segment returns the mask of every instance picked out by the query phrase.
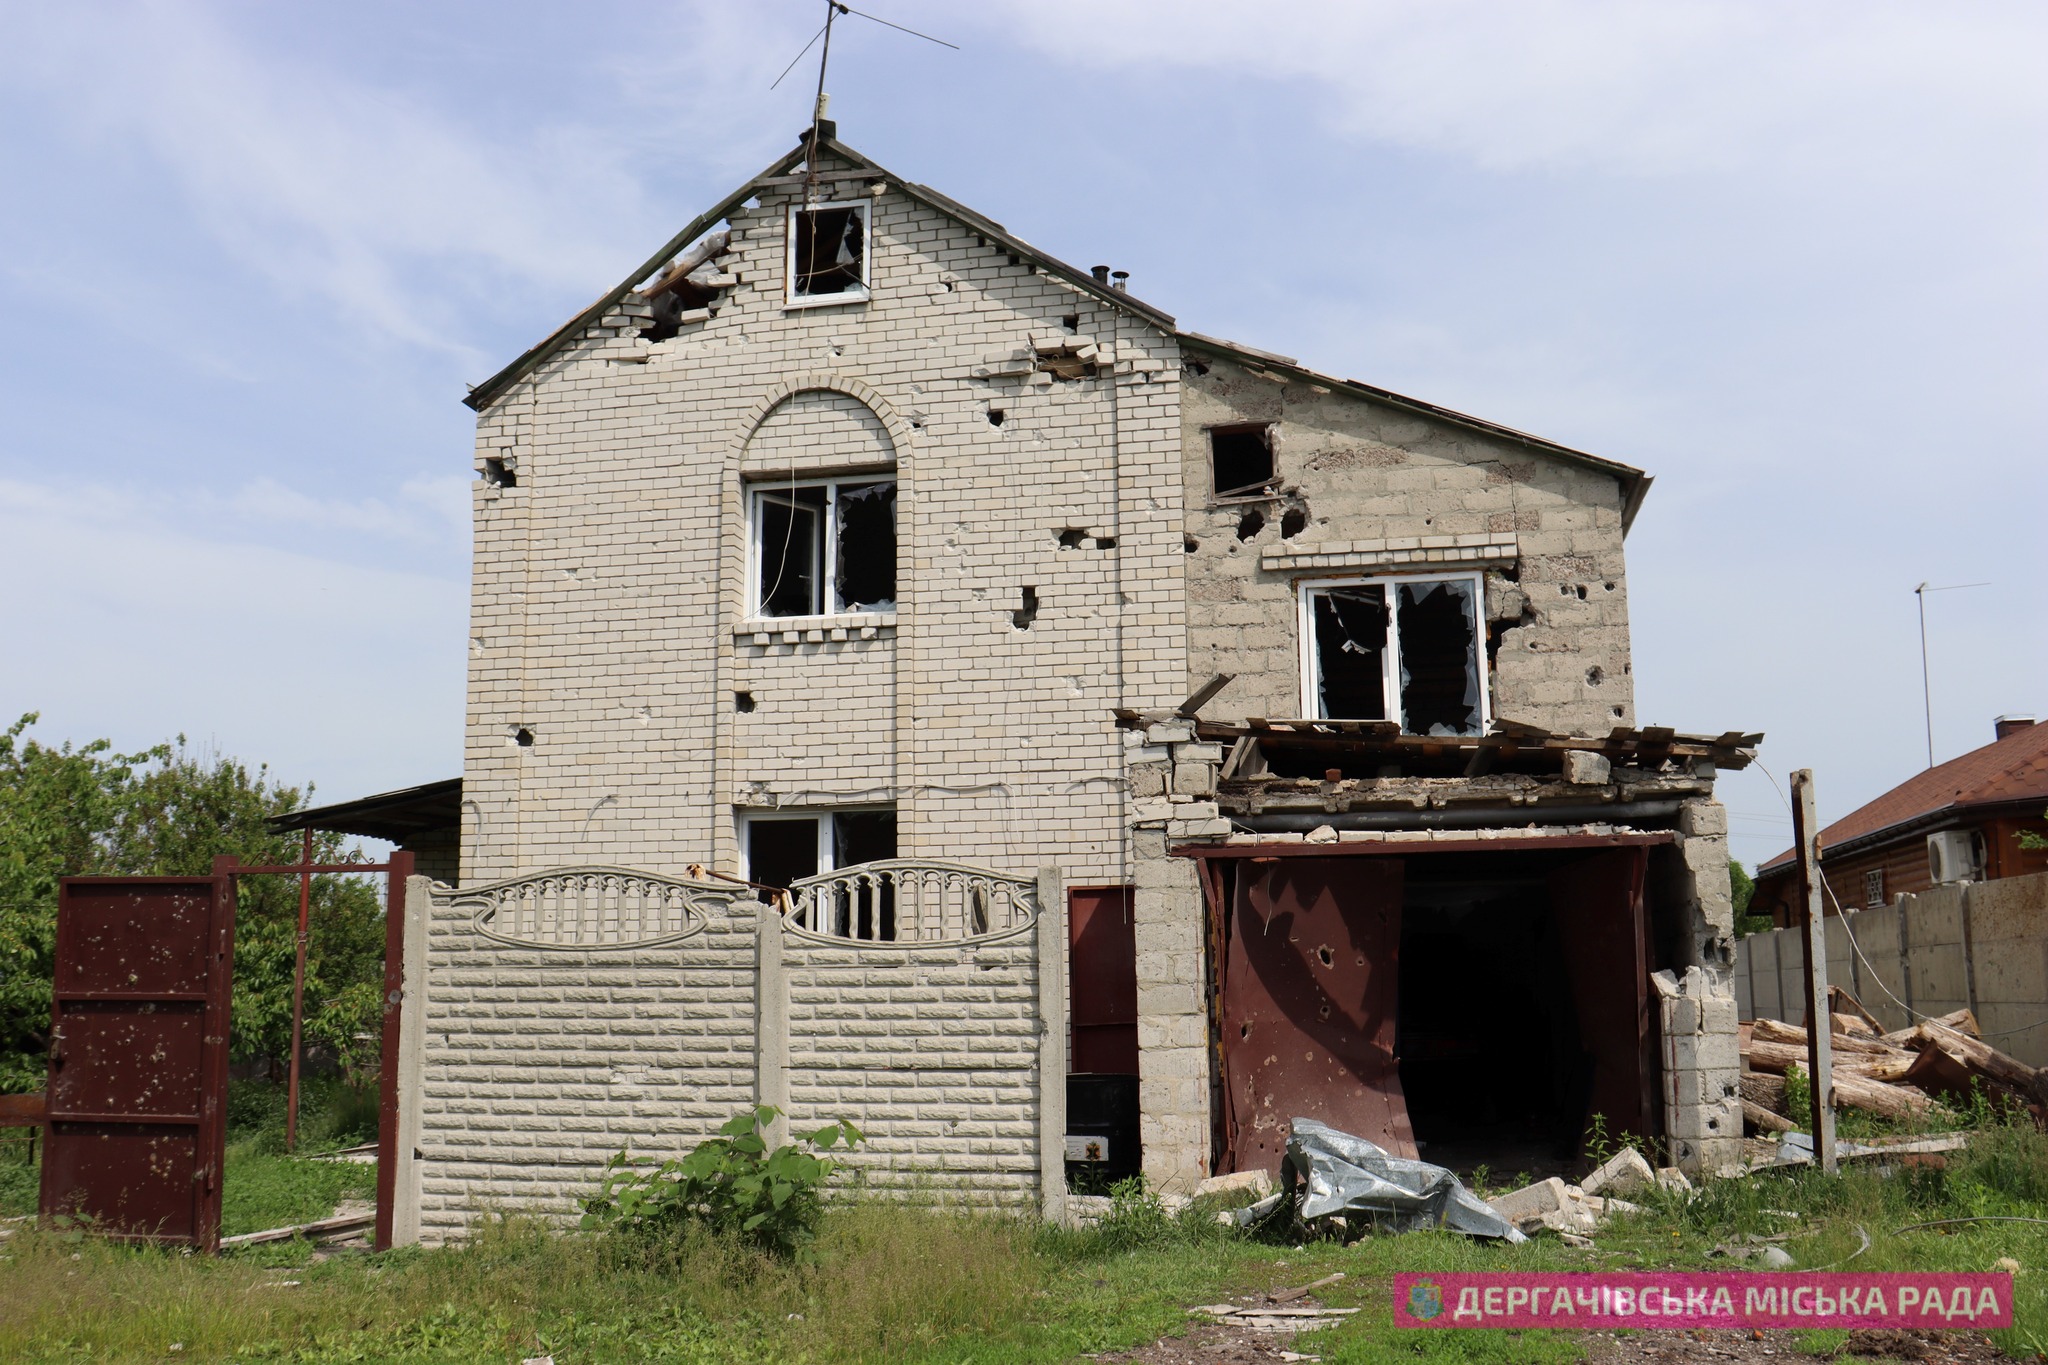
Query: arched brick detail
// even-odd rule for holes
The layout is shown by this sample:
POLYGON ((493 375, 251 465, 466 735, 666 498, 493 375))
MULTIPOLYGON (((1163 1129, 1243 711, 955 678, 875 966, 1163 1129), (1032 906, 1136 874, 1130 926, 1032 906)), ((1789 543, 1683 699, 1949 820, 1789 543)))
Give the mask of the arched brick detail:
POLYGON ((761 425, 781 403, 801 392, 823 390, 841 393, 868 407, 883 425, 900 461, 907 453, 912 433, 908 423, 887 399, 870 385, 858 379, 836 374, 820 373, 794 376, 776 385, 752 405, 738 425, 729 454, 731 467, 735 467, 748 442, 761 425))

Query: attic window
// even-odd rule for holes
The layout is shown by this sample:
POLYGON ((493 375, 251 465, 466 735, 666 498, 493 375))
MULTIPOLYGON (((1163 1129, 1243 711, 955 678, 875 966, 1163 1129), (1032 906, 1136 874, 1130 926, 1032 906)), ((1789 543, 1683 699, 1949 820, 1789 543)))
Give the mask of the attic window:
POLYGON ((1478 643, 1480 589, 1477 575, 1437 577, 1404 577, 1304 585, 1302 592, 1303 684, 1307 714, 1315 718, 1394 721, 1407 733, 1434 735, 1484 734, 1487 718, 1485 664, 1478 643))
POLYGON ((868 202, 848 202, 790 209, 787 303, 792 307, 859 301, 869 298, 868 202))
POLYGON ((1211 428, 1213 486, 1217 498, 1259 496, 1270 492, 1276 480, 1270 428, 1267 424, 1244 424, 1211 428))

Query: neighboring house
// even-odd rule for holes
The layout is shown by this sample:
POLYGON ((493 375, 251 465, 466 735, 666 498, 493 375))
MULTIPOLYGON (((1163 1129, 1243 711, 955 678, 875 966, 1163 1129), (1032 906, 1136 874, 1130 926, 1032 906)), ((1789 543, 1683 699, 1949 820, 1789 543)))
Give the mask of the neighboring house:
POLYGON ((1594 1112, 1710 1170, 1740 1141, 1725 823, 1712 783, 1761 738, 1635 728, 1623 539, 1651 480, 1634 468, 1179 327, 1105 267, 1081 271, 842 145, 828 123, 811 167, 801 146, 719 203, 583 313, 469 395, 478 416, 469 696, 458 889, 436 888, 408 947, 408 1110, 430 1240, 487 1201, 563 1202, 617 1146, 684 1146, 748 1100, 775 1101, 803 1122, 846 1115, 874 1135, 874 1160, 994 1197, 1057 1203, 1063 1132, 1169 1187, 1275 1160, 1288 1118, 1315 1114, 1404 1151, 1512 1171, 1571 1161, 1594 1112), (721 877, 796 889, 786 915, 721 877))
MULTIPOLYGON (((1822 902, 1826 915, 1890 905, 1898 898, 1952 883, 1990 881, 2048 871, 2048 849, 2025 847, 2021 835, 2048 836, 2048 727, 2029 716, 2000 716, 1994 723, 1994 742, 1918 774, 1821 830, 1821 869, 1830 895, 1822 902)), ((1792 849, 1758 867, 1749 914, 1768 915, 1781 927, 1797 921, 1798 877, 1792 849)))

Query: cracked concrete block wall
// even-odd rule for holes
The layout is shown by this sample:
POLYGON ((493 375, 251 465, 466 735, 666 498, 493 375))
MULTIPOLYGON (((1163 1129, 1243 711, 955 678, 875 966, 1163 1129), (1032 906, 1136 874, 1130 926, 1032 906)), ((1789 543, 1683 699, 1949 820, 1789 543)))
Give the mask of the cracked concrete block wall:
POLYGON ((1112 708, 1172 705, 1187 675, 1181 569, 1179 355, 1170 335, 1014 257, 996 241, 892 189, 871 200, 872 296, 865 304, 789 309, 784 298, 785 229, 794 188, 777 187, 731 215, 732 249, 718 265, 737 280, 714 308, 660 343, 639 337, 647 308, 627 301, 493 402, 478 420, 477 462, 500 461, 517 483, 477 485, 462 873, 472 882, 575 861, 677 871, 691 862, 738 870, 737 809, 895 804, 900 851, 1014 869, 1050 864, 1093 883, 1124 879, 1123 773, 1112 708), (750 482, 891 469, 899 482, 897 612, 761 621, 747 618, 745 491, 750 482), (1058 379, 1028 361, 1048 333, 1092 345, 1091 373, 1058 379), (1025 587, 1039 604, 1027 627, 1014 622, 1025 587))
POLYGON ((1138 1003, 1140 1129, 1144 1175, 1160 1189, 1186 1194, 1211 1171, 1211 1058, 1206 927, 1208 918, 1195 861, 1170 855, 1172 847, 1223 837, 1230 830, 1214 799, 1220 751, 1216 745, 1195 743, 1189 725, 1171 722, 1126 735, 1134 791, 1158 793, 1132 801, 1131 840, 1135 867, 1133 905, 1138 1003))
POLYGON ((1680 974, 1665 970, 1654 975, 1661 1033, 1662 1088, 1665 1111, 1665 1138, 1671 1162, 1690 1173, 1716 1174, 1740 1162, 1743 1131, 1737 1006, 1732 984, 1725 974, 1692 966, 1680 974))
POLYGON ((1310 714, 1303 692, 1297 584, 1308 579, 1463 570, 1483 573, 1486 586, 1493 715, 1569 733, 1598 734, 1635 723, 1623 547, 1622 490, 1615 476, 1512 441, 1268 369, 1190 349, 1181 392, 1190 691, 1220 671, 1238 676, 1203 712, 1213 719, 1310 714), (1211 468, 1210 428, 1250 422, 1271 423, 1278 490, 1271 497, 1217 499, 1211 468))

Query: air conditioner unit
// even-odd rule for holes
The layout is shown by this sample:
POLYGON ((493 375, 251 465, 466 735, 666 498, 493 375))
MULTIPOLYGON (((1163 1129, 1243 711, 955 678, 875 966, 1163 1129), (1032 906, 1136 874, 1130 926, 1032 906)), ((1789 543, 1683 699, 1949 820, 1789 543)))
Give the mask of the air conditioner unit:
POLYGON ((1981 838, 1972 830, 1950 830, 1927 835, 1927 847, 1931 880, 1937 885, 1982 880, 1981 838))

